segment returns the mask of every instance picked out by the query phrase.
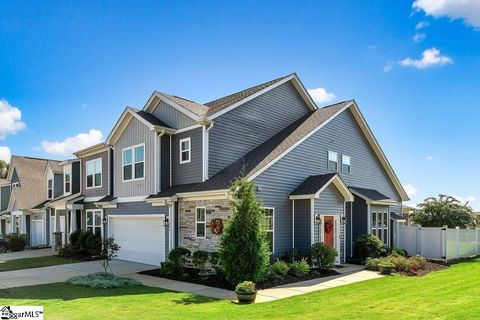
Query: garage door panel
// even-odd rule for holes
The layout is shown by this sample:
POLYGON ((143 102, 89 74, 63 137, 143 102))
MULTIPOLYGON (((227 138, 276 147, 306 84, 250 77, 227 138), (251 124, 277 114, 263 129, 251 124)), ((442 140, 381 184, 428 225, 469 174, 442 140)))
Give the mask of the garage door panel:
POLYGON ((154 217, 142 217, 130 215, 128 216, 110 216, 110 234, 121 247, 118 254, 118 259, 150 264, 159 265, 161 261, 165 261, 165 229, 163 225, 163 218, 158 216, 154 217))

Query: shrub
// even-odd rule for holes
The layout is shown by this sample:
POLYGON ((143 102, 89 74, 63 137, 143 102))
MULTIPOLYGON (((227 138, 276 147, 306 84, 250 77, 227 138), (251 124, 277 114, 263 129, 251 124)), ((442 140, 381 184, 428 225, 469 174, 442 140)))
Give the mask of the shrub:
POLYGON ((250 281, 245 281, 240 283, 236 286, 235 291, 239 293, 252 293, 256 292, 256 284, 250 281))
POLYGON ((90 232, 87 232, 87 234, 84 239, 85 240, 85 244, 84 248, 92 255, 97 255, 101 253, 102 247, 102 242, 101 237, 97 236, 90 232))
POLYGON ((169 261, 173 264, 173 269, 176 274, 183 274, 185 270, 185 265, 187 261, 187 260, 191 255, 191 251, 183 247, 178 247, 171 250, 168 257, 169 261))
POLYGON ((289 267, 287 263, 281 260, 279 260, 272 264, 271 271, 277 276, 281 278, 285 277, 288 273, 289 271, 289 267))
POLYGON ((338 252, 333 248, 323 243, 316 243, 311 246, 310 253, 312 263, 321 270, 325 270, 327 271, 332 269, 335 265, 335 261, 337 256, 338 256, 338 252))
POLYGON ((366 263, 366 268, 370 270, 379 271, 381 270, 381 265, 386 264, 392 264, 395 271, 400 272, 414 272, 419 269, 424 269, 426 266, 426 259, 419 256, 407 258, 396 254, 392 254, 386 257, 374 258, 367 258, 366 263))
POLYGON ((358 238, 355 243, 355 253, 356 257, 364 261, 369 257, 378 257, 383 255, 384 250, 382 241, 376 236, 369 234, 371 235, 363 235, 358 238))
POLYGON ((206 269, 206 264, 209 258, 209 254, 207 251, 199 250, 198 250, 193 253, 192 257, 192 261, 195 267, 199 270, 199 274, 204 274, 206 269))
POLYGON ((79 229, 73 232, 69 235, 69 241, 72 246, 81 247, 82 247, 82 245, 80 241, 82 234, 84 231, 79 229))
POLYGON ((82 250, 76 246, 72 244, 68 244, 59 249, 58 254, 61 257, 65 258, 69 258, 77 256, 80 252, 82 250))
POLYGON ((217 274, 220 268, 220 262, 219 253, 217 252, 211 252, 209 256, 209 263, 212 269, 213 268, 217 274))
POLYGON ((307 261, 306 258, 302 258, 301 260, 292 262, 289 267, 291 267, 290 268, 289 272, 294 276, 299 277, 303 277, 309 273, 310 271, 310 266, 307 261))
POLYGON ((175 268, 174 264, 170 261, 164 261, 166 262, 161 262, 159 273, 161 275, 174 275, 175 273, 175 268))
POLYGON ((388 255, 393 254, 398 254, 398 255, 406 257, 407 255, 407 251, 404 249, 397 247, 393 247, 391 248, 387 248, 386 250, 388 255))
POLYGON ((104 289, 111 288, 117 288, 135 286, 141 285, 141 283, 133 279, 121 277, 116 276, 110 273, 99 272, 99 273, 90 274, 83 276, 78 276, 68 279, 66 282, 73 285, 85 287, 98 288, 104 289))
POLYGON ((7 249, 13 252, 22 251, 24 250, 27 243, 26 238, 22 235, 21 235, 13 233, 7 236, 7 249))
POLYGON ((235 180, 230 191, 231 196, 230 207, 232 211, 232 217, 228 222, 221 238, 220 261, 227 280, 232 284, 238 283, 246 280, 257 281, 261 278, 268 266, 269 258, 269 251, 265 233, 261 230, 261 220, 264 214, 263 210, 260 207, 260 203, 256 198, 253 184, 246 177, 235 180))
POLYGON ((411 265, 415 265, 418 269, 425 269, 426 267, 427 262, 426 258, 425 258, 421 256, 412 256, 414 257, 410 257, 409 260, 411 264, 411 265))
POLYGON ((386 260, 381 262, 378 265, 379 268, 381 273, 387 275, 391 274, 395 266, 393 263, 386 260))
POLYGON ((293 248, 284 252, 284 253, 280 259, 288 263, 292 263, 296 261, 298 258, 298 251, 294 248, 293 248))
POLYGON ((379 258, 367 258, 365 263, 366 269, 376 271, 380 270, 379 269, 378 265, 382 260, 379 258))

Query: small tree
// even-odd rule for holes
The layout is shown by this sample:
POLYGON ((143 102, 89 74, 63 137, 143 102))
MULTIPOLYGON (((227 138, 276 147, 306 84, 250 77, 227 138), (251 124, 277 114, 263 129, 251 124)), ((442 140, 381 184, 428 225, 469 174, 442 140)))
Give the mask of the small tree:
POLYGON ((8 169, 9 165, 4 160, 0 160, 0 178, 5 178, 7 177, 8 169))
POLYGON ((222 267, 225 273, 226 278, 231 284, 236 284, 246 280, 257 282, 266 270, 269 262, 269 251, 265 234, 261 229, 261 220, 264 213, 260 207, 260 203, 256 198, 253 183, 249 182, 247 178, 240 178, 235 181, 230 191, 231 195, 230 207, 232 211, 232 217, 227 224, 221 239, 221 248, 219 253, 222 267))
POLYGON ((121 247, 114 241, 114 237, 110 237, 106 239, 105 239, 102 244, 102 249, 100 253, 100 257, 102 258, 102 263, 101 261, 102 266, 104 269, 105 273, 107 273, 110 265, 110 262, 118 256, 118 252, 121 247))
POLYGON ((418 205, 419 208, 413 216, 413 222, 423 227, 440 227, 447 226, 450 228, 460 227, 461 228, 473 227, 476 225, 476 221, 474 217, 473 210, 467 203, 463 204, 457 199, 454 197, 440 194, 438 198, 432 197, 425 199, 424 202, 418 205))

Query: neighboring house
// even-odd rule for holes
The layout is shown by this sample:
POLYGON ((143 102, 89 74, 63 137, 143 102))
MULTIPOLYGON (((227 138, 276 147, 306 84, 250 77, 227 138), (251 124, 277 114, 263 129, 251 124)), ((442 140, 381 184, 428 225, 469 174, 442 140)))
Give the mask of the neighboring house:
POLYGON ((405 220, 406 225, 412 225, 413 223, 412 219, 417 210, 417 208, 405 205, 404 205, 402 209, 402 213, 403 217, 405 220))
POLYGON ((402 204, 408 197, 355 102, 350 100, 319 109, 296 75, 292 74, 204 104, 155 91, 142 110, 127 107, 104 143, 75 153, 82 161, 82 194, 85 198, 82 227, 106 236, 113 235, 120 246, 119 258, 158 265, 173 247, 183 246, 193 250, 215 251, 219 248, 219 226, 231 216, 227 192, 233 180, 243 175, 255 183, 257 196, 263 203, 265 215, 263 223, 273 255, 280 255, 292 248, 305 253, 313 243, 323 241, 340 252, 338 263, 352 257, 354 241, 362 234, 376 234, 388 246, 393 244, 396 222, 402 216, 402 204))

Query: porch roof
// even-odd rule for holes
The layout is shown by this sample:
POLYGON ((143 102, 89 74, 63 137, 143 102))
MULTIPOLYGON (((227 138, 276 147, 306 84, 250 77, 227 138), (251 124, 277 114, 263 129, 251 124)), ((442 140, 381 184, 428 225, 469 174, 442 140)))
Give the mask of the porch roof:
POLYGON ((354 200, 354 196, 353 195, 348 188, 341 178, 337 173, 329 173, 329 174, 310 176, 305 180, 291 193, 289 197, 291 200, 298 199, 304 199, 319 198, 320 194, 332 183, 343 196, 345 200, 350 202, 354 200))
POLYGON ((406 220, 405 218, 393 212, 390 212, 390 215, 391 219, 396 220, 398 222, 403 222, 401 221, 405 222, 406 220))
POLYGON ((352 192, 354 194, 365 200, 366 200, 366 202, 370 204, 385 205, 396 205, 399 203, 398 202, 392 199, 376 190, 372 189, 363 188, 355 187, 349 187, 349 188, 352 192))

